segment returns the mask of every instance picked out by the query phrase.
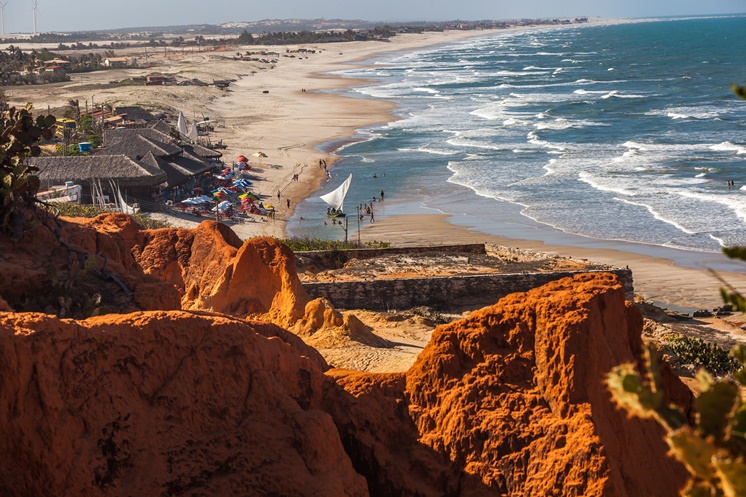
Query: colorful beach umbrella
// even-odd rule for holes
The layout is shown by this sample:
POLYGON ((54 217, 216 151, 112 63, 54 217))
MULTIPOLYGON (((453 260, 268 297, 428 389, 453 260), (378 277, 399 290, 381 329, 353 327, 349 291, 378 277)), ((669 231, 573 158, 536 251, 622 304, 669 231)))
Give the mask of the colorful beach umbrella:
POLYGON ((268 157, 265 153, 261 151, 258 151, 253 154, 252 155, 259 158, 266 158, 268 157))

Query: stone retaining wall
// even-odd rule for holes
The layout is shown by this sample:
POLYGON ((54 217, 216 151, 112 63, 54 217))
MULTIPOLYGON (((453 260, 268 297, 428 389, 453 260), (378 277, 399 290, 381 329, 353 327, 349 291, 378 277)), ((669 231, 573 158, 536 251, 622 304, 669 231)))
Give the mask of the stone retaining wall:
POLYGON ((399 310, 422 306, 445 310, 466 304, 473 305, 491 305, 510 293, 527 291, 552 281, 582 273, 605 272, 616 274, 624 284, 627 299, 632 300, 634 293, 632 271, 628 269, 612 269, 610 270, 563 271, 553 272, 471 275, 440 277, 337 282, 307 282, 302 285, 313 299, 321 297, 328 299, 335 307, 343 309, 364 309, 378 311, 399 310))

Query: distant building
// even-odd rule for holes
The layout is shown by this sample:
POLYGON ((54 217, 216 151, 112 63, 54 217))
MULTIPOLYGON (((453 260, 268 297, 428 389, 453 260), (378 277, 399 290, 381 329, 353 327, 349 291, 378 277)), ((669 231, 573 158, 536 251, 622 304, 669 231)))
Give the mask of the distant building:
POLYGON ((56 65, 63 66, 69 64, 70 64, 70 62, 66 60, 62 59, 53 59, 45 61, 44 60, 44 64, 48 66, 51 65, 56 65))
POLYGON ((112 68, 125 67, 128 63, 129 59, 126 57, 112 57, 104 59, 104 66, 112 68))
MULTIPOLYGON (((222 154, 205 147, 177 142, 169 135, 154 128, 126 129, 106 129, 104 135, 105 147, 101 147, 88 156, 44 157, 28 158, 28 164, 39 168, 38 175, 44 189, 71 182, 82 186, 81 196, 84 204, 93 201, 92 184, 100 182, 105 194, 113 196, 110 181, 118 186, 127 202, 135 200, 146 210, 153 207, 151 202, 161 200, 163 190, 181 187, 187 191, 196 185, 197 177, 210 173, 222 154)), ((170 131, 169 124, 158 121, 160 127, 170 131)))
POLYGON ((161 85, 165 84, 168 79, 165 75, 154 73, 146 76, 146 80, 145 85, 161 85))

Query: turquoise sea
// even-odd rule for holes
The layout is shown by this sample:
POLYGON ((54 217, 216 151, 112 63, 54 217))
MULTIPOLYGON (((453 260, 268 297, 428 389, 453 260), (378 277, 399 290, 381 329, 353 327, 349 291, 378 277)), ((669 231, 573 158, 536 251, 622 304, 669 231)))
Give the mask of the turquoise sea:
POLYGON ((325 205, 318 197, 336 187, 352 172, 353 182, 344 207, 348 212, 385 190, 385 203, 376 204, 376 217, 415 213, 447 213, 451 222, 493 234, 573 245, 608 247, 689 260, 692 253, 716 254, 723 245, 746 245, 746 101, 736 98, 730 89, 731 84, 746 84, 746 16, 642 20, 616 24, 575 26, 491 34, 455 44, 382 57, 337 74, 374 80, 374 84, 346 89, 347 96, 395 101, 397 121, 360 130, 356 139, 336 151, 342 157, 332 171, 333 179, 316 194, 299 205, 288 226, 289 234, 341 238, 339 226, 323 226, 325 205))

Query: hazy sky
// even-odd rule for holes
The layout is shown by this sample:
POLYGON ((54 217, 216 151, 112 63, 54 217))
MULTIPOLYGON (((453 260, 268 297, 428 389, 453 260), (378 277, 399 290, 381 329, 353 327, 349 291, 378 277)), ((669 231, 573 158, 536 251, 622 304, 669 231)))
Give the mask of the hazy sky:
MULTIPOLYGON (((375 21, 512 19, 527 17, 535 18, 588 16, 610 18, 621 18, 738 13, 746 12, 746 0, 307 0, 38 0, 37 31, 103 30, 109 28, 194 24, 218 24, 226 22, 255 21, 264 19, 317 18, 361 19, 375 21)), ((5 33, 28 33, 33 31, 32 0, 7 0, 4 10, 5 33)))

